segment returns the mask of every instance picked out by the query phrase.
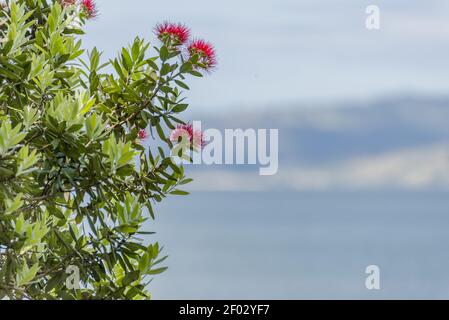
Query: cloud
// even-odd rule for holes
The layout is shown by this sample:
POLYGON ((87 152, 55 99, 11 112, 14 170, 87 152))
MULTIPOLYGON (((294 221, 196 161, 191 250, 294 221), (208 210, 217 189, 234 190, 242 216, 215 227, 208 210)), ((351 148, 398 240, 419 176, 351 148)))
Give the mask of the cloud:
POLYGON ((191 175, 196 179, 189 189, 196 191, 269 191, 282 190, 305 191, 352 190, 377 190, 381 189, 422 190, 435 189, 449 190, 449 144, 437 144, 429 146, 408 149, 367 157, 359 157, 336 164, 325 166, 307 167, 297 166, 281 167, 277 175, 266 177, 258 176, 257 169, 251 172, 247 171, 242 172, 229 169, 212 169, 208 168, 192 170, 191 175))
POLYGON ((387 29, 402 36, 410 37, 417 40, 425 39, 440 40, 445 41, 449 35, 449 23, 447 19, 447 15, 432 15, 426 16, 415 14, 396 13, 388 16, 387 25, 387 29))

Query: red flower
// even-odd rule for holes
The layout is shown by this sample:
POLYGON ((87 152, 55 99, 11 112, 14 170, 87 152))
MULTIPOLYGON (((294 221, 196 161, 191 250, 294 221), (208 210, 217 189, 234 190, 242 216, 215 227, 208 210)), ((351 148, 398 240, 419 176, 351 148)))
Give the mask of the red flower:
POLYGON ((175 23, 166 22, 159 24, 155 27, 155 32, 158 38, 162 41, 168 38, 174 41, 176 45, 181 45, 187 42, 190 36, 190 29, 184 25, 180 23, 175 23))
POLYGON ((189 123, 188 124, 178 125, 172 132, 169 139, 173 142, 179 142, 184 143, 188 142, 192 144, 196 148, 202 149, 208 143, 205 141, 203 133, 199 130, 194 130, 193 125, 189 123), (181 142, 180 140, 181 137, 181 142))
POLYGON ((215 50, 212 44, 206 41, 199 39, 200 40, 195 40, 190 43, 188 47, 188 51, 191 57, 196 54, 199 56, 198 63, 199 67, 204 69, 209 70, 217 66, 217 60, 215 50))
POLYGON ((142 129, 140 129, 138 133, 138 136, 140 140, 144 140, 148 138, 148 134, 147 134, 146 130, 142 129))
POLYGON ((81 0, 81 7, 88 19, 91 19, 97 17, 98 13, 94 0, 81 0))
POLYGON ((202 149, 203 148, 208 144, 206 140, 202 131, 197 130, 195 131, 194 131, 192 139, 193 145, 202 149))
POLYGON ((189 141, 191 141, 194 133, 194 130, 192 124, 187 123, 189 124, 181 124, 177 125, 176 129, 173 130, 170 136, 170 140, 173 142, 177 142, 179 138, 180 137, 184 137, 189 141))

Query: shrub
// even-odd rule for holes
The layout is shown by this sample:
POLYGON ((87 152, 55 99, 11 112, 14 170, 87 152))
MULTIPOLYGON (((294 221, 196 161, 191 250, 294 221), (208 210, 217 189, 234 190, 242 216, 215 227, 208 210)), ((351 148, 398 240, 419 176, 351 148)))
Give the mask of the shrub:
POLYGON ((61 0, 53 2, 45 0, 12 0, 3 3, 0 15, 0 298, 16 299, 150 299, 147 284, 151 277, 164 271, 161 249, 157 242, 145 246, 142 237, 150 232, 143 230, 144 221, 154 217, 153 205, 171 195, 188 194, 178 188, 192 180, 185 177, 183 167, 173 162, 165 150, 173 148, 168 132, 186 124, 177 116, 187 108, 182 93, 189 89, 184 80, 189 75, 200 77, 216 65, 214 49, 203 40, 189 42, 190 30, 181 24, 162 23, 155 28, 159 43, 154 47, 138 37, 129 47, 121 49, 118 57, 105 63, 101 62, 101 55, 97 48, 85 53, 80 39, 86 22, 98 15, 93 0, 61 0), (143 147, 142 141, 152 135, 150 148, 143 147))

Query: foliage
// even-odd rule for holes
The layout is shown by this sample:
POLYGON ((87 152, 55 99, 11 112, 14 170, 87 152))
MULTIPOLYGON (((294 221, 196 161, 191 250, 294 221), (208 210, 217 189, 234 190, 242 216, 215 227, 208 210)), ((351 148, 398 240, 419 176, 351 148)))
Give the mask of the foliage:
POLYGON ((165 271, 159 243, 144 245, 141 236, 151 233, 142 229, 143 223, 154 215, 153 205, 171 194, 186 194, 178 187, 189 182, 182 167, 174 163, 163 150, 174 147, 166 132, 184 122, 176 117, 187 108, 182 96, 182 90, 189 90, 184 80, 187 75, 200 76, 207 66, 203 65, 201 53, 184 52, 179 41, 170 36, 159 35, 161 45, 153 46, 138 37, 130 46, 121 50, 117 58, 105 63, 101 63, 101 53, 96 49, 85 53, 81 45, 82 28, 91 16, 76 1, 12 0, 5 2, 0 15, 0 298, 21 299, 146 299, 151 297, 146 286, 151 277, 165 271), (71 275, 65 271, 71 266, 78 267, 81 281, 79 290, 67 287, 66 280, 71 275), (142 130, 149 128, 154 140, 149 150, 141 146, 142 130))

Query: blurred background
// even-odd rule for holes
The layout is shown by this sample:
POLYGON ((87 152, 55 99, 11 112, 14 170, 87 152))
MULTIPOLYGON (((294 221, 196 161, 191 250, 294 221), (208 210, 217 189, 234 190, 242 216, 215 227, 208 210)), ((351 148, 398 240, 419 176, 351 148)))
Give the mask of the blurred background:
POLYGON ((152 27, 163 20, 180 21, 191 27, 194 35, 212 41, 218 53, 219 67, 208 77, 188 81, 192 91, 187 94, 190 107, 184 118, 188 120, 201 120, 203 128, 279 129, 279 173, 273 176, 258 176, 258 166, 217 166, 191 165, 185 169, 196 180, 187 188, 192 194, 187 197, 174 197, 157 207, 157 220, 149 222, 148 228, 158 233, 150 239, 163 243, 169 269, 151 283, 154 299, 308 299, 449 298, 449 2, 445 0, 412 1, 408 0, 239 0, 213 2, 202 0, 173 0, 166 2, 142 0, 97 0, 100 16, 89 23, 84 45, 100 48, 106 59, 113 57, 137 35, 156 42, 152 27), (365 267, 378 264, 381 274, 381 290, 370 291, 365 288, 365 267), (380 30, 368 30, 365 26, 368 5, 377 5, 380 9, 380 30))

